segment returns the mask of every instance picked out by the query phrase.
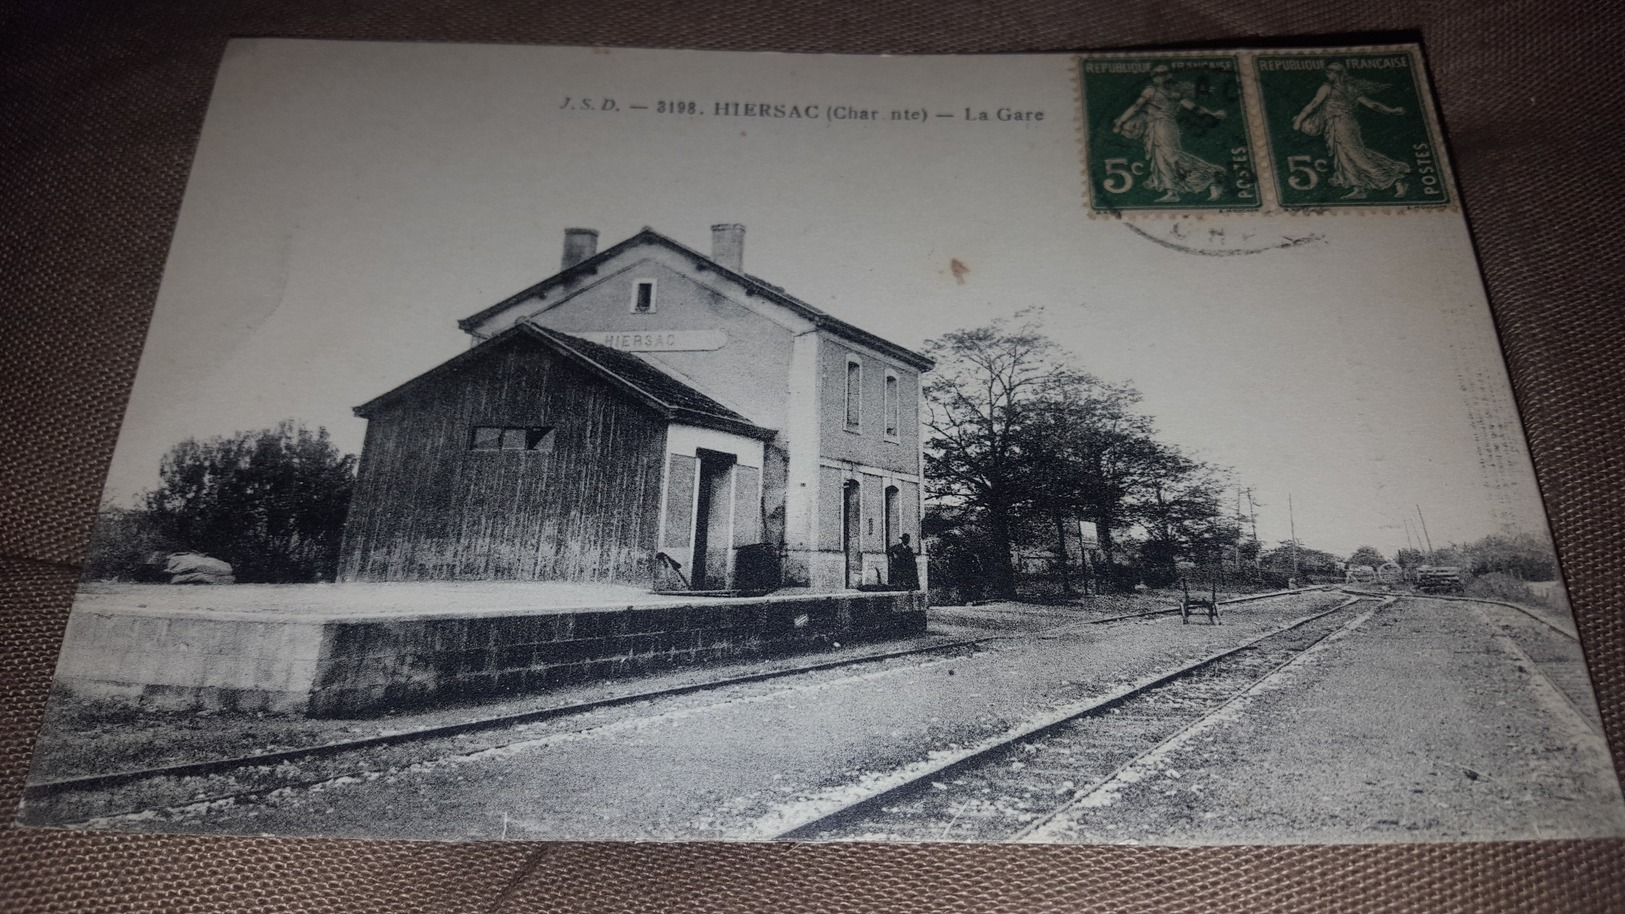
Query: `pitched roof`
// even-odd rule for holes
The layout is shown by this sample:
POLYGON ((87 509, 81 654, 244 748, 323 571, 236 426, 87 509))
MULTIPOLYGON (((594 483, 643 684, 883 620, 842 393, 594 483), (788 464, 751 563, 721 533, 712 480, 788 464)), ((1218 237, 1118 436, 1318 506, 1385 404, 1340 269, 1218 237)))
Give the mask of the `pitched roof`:
POLYGON ((714 429, 764 440, 773 438, 776 431, 756 425, 743 416, 631 354, 526 322, 522 322, 354 409, 356 415, 363 418, 406 397, 432 379, 460 369, 487 356, 493 349, 514 342, 526 342, 544 347, 597 376, 670 421, 714 429))
POLYGON ((635 235, 604 250, 591 257, 458 322, 460 329, 471 331, 482 322, 515 304, 540 295, 579 277, 596 273, 600 265, 621 253, 641 244, 659 245, 690 259, 698 269, 714 272, 743 286, 747 295, 758 296, 788 309, 822 329, 889 355, 921 371, 931 370, 935 363, 931 359, 832 316, 821 310, 756 277, 728 269, 710 258, 645 226, 635 235))

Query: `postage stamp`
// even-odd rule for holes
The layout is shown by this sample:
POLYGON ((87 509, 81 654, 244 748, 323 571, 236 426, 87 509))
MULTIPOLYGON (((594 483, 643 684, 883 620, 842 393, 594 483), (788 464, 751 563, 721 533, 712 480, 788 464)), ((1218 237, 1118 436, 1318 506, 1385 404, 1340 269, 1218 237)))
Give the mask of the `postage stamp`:
POLYGON ((1429 106, 1419 86, 1418 60, 1406 49, 1354 53, 1260 55, 1253 59, 1276 198, 1284 209, 1361 206, 1423 206, 1448 204, 1451 195, 1444 171, 1442 150, 1429 119, 1429 106))
POLYGON ((1084 158, 1090 207, 1097 214, 1131 211, 1256 210, 1261 204, 1237 56, 1206 56, 1081 57, 1077 64, 1083 115, 1084 158))

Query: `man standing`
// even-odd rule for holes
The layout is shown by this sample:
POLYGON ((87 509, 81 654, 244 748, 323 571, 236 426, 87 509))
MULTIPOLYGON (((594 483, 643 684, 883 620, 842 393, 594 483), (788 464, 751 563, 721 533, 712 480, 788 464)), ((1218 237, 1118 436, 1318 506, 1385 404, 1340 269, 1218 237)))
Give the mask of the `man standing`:
POLYGON ((900 537, 900 542, 889 547, 887 551, 888 561, 888 579, 891 589, 909 591, 917 590, 919 585, 916 554, 910 543, 910 535, 904 532, 900 537))

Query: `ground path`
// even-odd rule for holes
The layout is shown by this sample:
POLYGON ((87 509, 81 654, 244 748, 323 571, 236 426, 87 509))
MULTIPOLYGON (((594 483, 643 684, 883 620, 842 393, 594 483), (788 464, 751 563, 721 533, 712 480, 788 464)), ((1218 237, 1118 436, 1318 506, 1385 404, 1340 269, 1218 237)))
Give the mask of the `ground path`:
MULTIPOLYGON (((1534 670, 1501 629, 1538 639, 1551 667, 1571 672, 1580 663, 1573 643, 1563 652, 1548 633, 1510 609, 1482 604, 1412 598, 1380 609, 1370 619, 1242 702, 1200 733, 1126 773, 1106 802, 1080 807, 1036 836, 1037 840, 1165 843, 1278 843, 1311 832, 1324 841, 1348 842, 1607 837, 1620 835, 1625 812, 1606 746, 1589 719, 1549 683, 1542 664, 1534 670)), ((1582 702, 1594 714, 1588 689, 1582 702)))
MULTIPOLYGON (((1219 626, 1181 625, 1176 615, 1089 626, 1086 613, 1012 605, 940 612, 932 625, 945 635, 1004 634, 969 653, 913 657, 673 697, 415 747, 409 759, 398 752, 354 759, 354 773, 249 803, 176 809, 135 821, 115 817, 106 827, 420 838, 715 839, 771 836, 782 825, 908 769, 1010 732, 1026 722, 1247 642, 1342 601, 1338 594, 1307 594, 1235 606, 1219 626)), ((1154 760, 1107 803, 1056 821, 1045 833, 1050 839, 1171 843, 1286 840, 1307 834, 1322 840, 1433 840, 1618 834, 1625 817, 1601 738, 1577 709, 1572 673, 1518 672, 1513 611, 1444 601, 1407 600, 1376 613, 1248 699, 1215 726, 1154 760)), ((1562 670, 1576 650, 1550 640, 1532 644, 1541 669, 1562 670)))

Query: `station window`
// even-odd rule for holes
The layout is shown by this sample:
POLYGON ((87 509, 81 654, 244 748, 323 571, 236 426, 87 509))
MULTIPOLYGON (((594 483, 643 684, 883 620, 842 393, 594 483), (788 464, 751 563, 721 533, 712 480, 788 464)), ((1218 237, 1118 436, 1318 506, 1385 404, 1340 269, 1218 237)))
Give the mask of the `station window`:
POLYGON ((553 431, 552 427, 474 426, 470 440, 470 449, 477 451, 522 451, 545 452, 551 451, 553 446, 553 431))
POLYGON ((640 280, 635 284, 632 308, 633 313, 653 313, 655 309, 655 280, 640 280))
POLYGON ((861 423, 861 410, 862 366, 860 360, 855 357, 848 357, 847 366, 845 396, 845 423, 848 430, 857 432, 861 423))
POLYGON ((884 394, 884 408, 885 436, 893 438, 899 437, 899 379, 894 373, 888 370, 885 377, 884 394))

